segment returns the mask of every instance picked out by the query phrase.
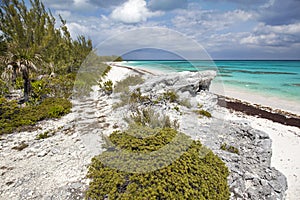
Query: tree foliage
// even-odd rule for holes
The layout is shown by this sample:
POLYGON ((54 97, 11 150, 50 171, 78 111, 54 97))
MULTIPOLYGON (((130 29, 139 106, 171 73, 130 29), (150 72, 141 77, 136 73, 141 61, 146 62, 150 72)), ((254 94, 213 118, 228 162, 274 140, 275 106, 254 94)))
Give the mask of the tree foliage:
POLYGON ((51 12, 46 10, 43 4, 40 0, 30 0, 31 7, 27 8, 24 0, 3 0, 0 9, 0 27, 1 31, 0 46, 1 51, 0 58, 1 70, 6 72, 5 74, 10 76, 3 76, 15 82, 17 74, 23 75, 24 83, 24 97, 29 94, 31 88, 30 79, 36 77, 37 75, 55 73, 63 75, 72 72, 76 72, 87 55, 92 49, 92 44, 91 40, 87 39, 83 36, 78 36, 77 40, 73 40, 64 20, 60 17, 61 24, 59 28, 55 28, 56 21, 51 12), (32 69, 36 69, 34 72, 32 69))

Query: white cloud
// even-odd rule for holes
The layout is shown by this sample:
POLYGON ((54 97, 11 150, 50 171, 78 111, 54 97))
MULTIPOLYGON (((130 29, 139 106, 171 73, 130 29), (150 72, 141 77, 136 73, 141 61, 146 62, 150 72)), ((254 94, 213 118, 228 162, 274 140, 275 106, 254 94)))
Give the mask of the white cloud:
POLYGON ((130 24, 131 23, 137 23, 145 21, 149 18, 154 16, 158 16, 162 14, 161 12, 152 12, 147 8, 147 4, 145 0, 128 0, 128 1, 121 5, 115 8, 111 14, 111 18, 117 21, 130 24))
POLYGON ((265 25, 264 23, 260 23, 254 30, 252 34, 250 36, 246 37, 241 40, 241 44, 253 45, 266 46, 289 47, 293 45, 300 44, 300 37, 299 39, 300 31, 300 23, 285 25, 276 25, 278 26, 265 25))
POLYGON ((93 4, 88 0, 63 0, 65 1, 59 0, 42 0, 43 3, 48 7, 52 9, 62 10, 75 11, 80 13, 81 12, 86 12, 95 11, 97 8, 97 6, 93 4))
POLYGON ((208 10, 195 9, 191 10, 184 10, 177 12, 178 14, 172 21, 175 28, 190 35, 195 35, 193 36, 212 33, 216 33, 217 31, 230 30, 231 27, 239 25, 250 20, 254 17, 253 13, 240 10, 236 10, 224 12, 213 10, 208 10))
POLYGON ((61 15, 63 19, 66 19, 70 17, 71 15, 71 11, 65 10, 56 10, 55 13, 56 16, 61 15))
POLYGON ((187 4, 187 0, 150 0, 149 2, 149 6, 151 10, 159 10, 170 11, 170 10, 186 8, 188 3, 187 4))

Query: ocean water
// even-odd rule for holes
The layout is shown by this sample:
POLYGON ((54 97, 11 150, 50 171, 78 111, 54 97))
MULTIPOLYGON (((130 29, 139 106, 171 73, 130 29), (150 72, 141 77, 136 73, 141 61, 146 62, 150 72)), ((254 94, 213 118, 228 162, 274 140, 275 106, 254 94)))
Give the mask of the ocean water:
POLYGON ((185 71, 214 70, 218 71, 218 77, 212 82, 217 83, 222 83, 225 85, 242 89, 246 91, 258 93, 267 96, 276 97, 295 101, 300 103, 300 61, 193 61, 189 62, 185 61, 124 61, 124 65, 135 67, 141 67, 147 69, 156 69, 170 71, 185 71))

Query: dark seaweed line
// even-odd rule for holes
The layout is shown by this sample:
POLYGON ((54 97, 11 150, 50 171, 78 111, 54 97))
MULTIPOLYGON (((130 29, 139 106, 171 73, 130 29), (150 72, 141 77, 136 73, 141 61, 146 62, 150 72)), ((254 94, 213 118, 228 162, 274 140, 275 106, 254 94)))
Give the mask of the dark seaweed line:
POLYGON ((271 112, 263 109, 258 106, 252 105, 248 103, 239 101, 240 100, 236 100, 222 96, 218 96, 218 105, 229 109, 245 113, 246 114, 252 116, 257 116, 263 118, 268 119, 274 122, 280 123, 285 125, 294 126, 300 128, 300 118, 297 116, 289 113, 290 116, 287 117, 288 113, 286 112, 271 112))

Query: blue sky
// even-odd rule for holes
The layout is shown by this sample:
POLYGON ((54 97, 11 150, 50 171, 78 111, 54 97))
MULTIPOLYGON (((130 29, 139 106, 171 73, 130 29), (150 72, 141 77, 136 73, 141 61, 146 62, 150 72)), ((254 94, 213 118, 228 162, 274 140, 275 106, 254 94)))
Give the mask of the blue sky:
MULTIPOLYGON (((198 42, 208 53, 214 59, 300 59, 300 0, 186 0, 42 0, 48 8, 50 8, 55 16, 61 15, 65 19, 73 37, 83 34, 92 39, 95 46, 108 38, 117 34, 121 34, 125 31, 133 30, 144 27, 161 28, 166 28, 179 32, 185 37, 198 42)), ((152 37, 147 39, 154 43, 158 41, 152 37)))

